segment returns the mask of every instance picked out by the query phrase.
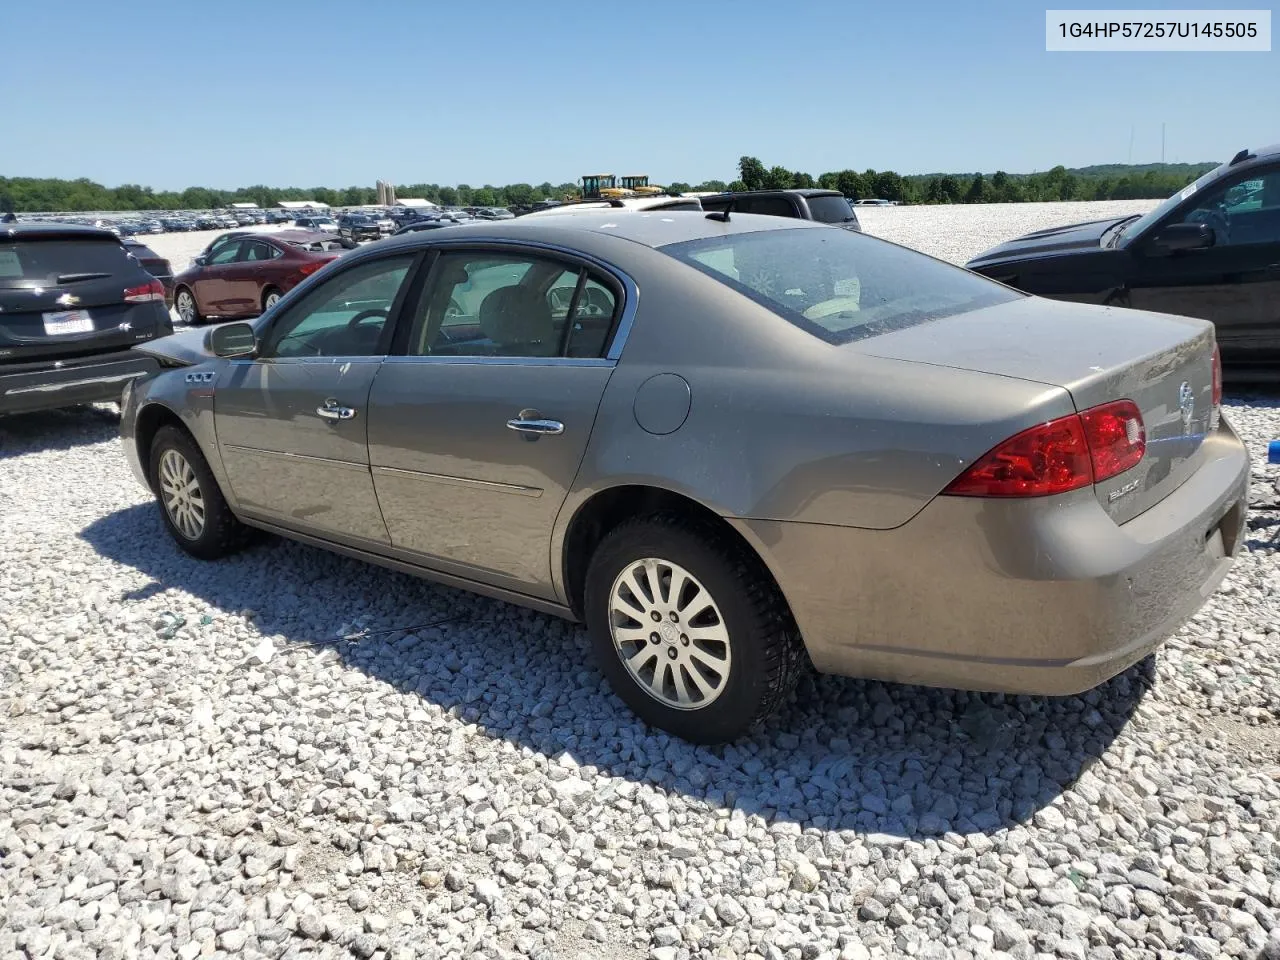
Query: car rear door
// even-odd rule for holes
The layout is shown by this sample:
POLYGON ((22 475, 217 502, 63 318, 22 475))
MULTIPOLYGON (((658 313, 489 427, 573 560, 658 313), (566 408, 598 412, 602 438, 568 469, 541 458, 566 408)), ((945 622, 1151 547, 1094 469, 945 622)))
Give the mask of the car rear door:
POLYGON ((1252 170, 1192 200, 1167 221, 1152 229, 1153 235, 1169 223, 1206 223, 1215 230, 1215 244, 1209 248, 1163 253, 1139 239, 1133 251, 1133 274, 1129 287, 1129 305, 1136 308, 1199 317, 1214 322, 1224 364, 1238 368, 1249 365, 1272 366, 1280 363, 1280 163, 1273 167, 1252 170))
POLYGON ((591 264, 507 245, 464 250, 451 245, 436 260, 414 313, 406 316, 404 344, 382 364, 370 395, 369 446, 374 485, 393 545, 404 558, 450 574, 545 599, 556 599, 551 572, 550 544, 553 526, 581 463, 601 399, 616 362, 606 351, 616 320, 624 308, 624 286, 617 277, 591 264))
POLYGON ((262 333, 259 357, 230 362, 215 387, 215 423, 218 446, 233 496, 245 514, 307 534, 351 544, 387 544, 388 538, 375 496, 369 468, 367 440, 369 390, 382 360, 407 279, 419 257, 414 252, 352 263, 319 284, 277 316, 262 333))

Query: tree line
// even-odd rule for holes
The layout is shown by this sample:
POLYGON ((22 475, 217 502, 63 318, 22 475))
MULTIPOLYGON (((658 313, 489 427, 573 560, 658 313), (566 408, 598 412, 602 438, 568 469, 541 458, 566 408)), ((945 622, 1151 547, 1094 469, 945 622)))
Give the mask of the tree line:
POLYGON ((933 204, 1083 200, 1164 199, 1214 167, 1214 163, 1182 164, 1105 165, 1071 169, 1059 165, 1047 171, 1028 174, 993 173, 901 175, 893 171, 847 170, 823 173, 816 177, 779 166, 767 167, 756 157, 744 156, 739 160, 739 177, 728 186, 734 190, 782 189, 816 187, 837 190, 853 200, 877 198, 902 203, 928 203, 933 204))
MULTIPOLYGON (((1057 166, 1048 171, 1029 174, 993 173, 901 175, 893 171, 845 170, 812 175, 778 166, 766 167, 759 159, 743 155, 738 164, 738 177, 730 182, 710 180, 695 184, 677 182, 667 185, 672 192, 743 190, 818 187, 838 190, 851 199, 877 198, 904 203, 955 203, 1162 198, 1174 193, 1214 164, 1110 165, 1072 169, 1057 166)), ((0 178, 0 212, 48 212, 212 209, 248 201, 269 208, 284 200, 315 200, 337 207, 375 204, 377 188, 360 186, 342 188, 249 186, 231 190, 192 186, 181 191, 159 191, 132 183, 110 188, 88 179, 0 178)), ((422 182, 395 186, 398 198, 422 198, 446 206, 520 206, 548 199, 561 200, 578 194, 576 183, 520 183, 501 186, 442 185, 422 182)))

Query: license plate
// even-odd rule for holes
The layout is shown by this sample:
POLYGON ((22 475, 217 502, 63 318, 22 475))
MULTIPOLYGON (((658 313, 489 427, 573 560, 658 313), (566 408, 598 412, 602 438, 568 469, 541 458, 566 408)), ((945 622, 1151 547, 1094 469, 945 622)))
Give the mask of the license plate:
POLYGON ((93 332, 95 328, 89 312, 85 310, 71 310, 73 311, 50 312, 43 313, 43 322, 45 334, 50 336, 93 332))

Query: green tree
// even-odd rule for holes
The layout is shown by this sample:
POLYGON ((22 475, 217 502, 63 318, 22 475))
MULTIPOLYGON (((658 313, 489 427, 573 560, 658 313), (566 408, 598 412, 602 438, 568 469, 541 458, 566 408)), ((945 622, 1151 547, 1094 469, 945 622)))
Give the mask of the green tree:
POLYGON ((738 166, 739 178, 748 190, 764 189, 767 175, 766 169, 758 159, 748 156, 744 156, 740 158, 738 166))
POLYGON ((941 178, 937 177, 933 177, 929 180, 924 202, 932 204, 945 203, 946 199, 941 187, 941 178))
POLYGON ((820 175, 817 182, 819 187, 823 189, 834 190, 838 190, 839 175, 831 171, 820 175))
POLYGON ((438 194, 438 202, 444 206, 455 206, 459 203, 457 190, 453 187, 439 187, 438 194))
MULTIPOLYGON (((745 189, 745 186, 734 187, 722 181, 716 180, 708 180, 696 185, 693 189, 698 192, 722 192, 733 189, 745 189)), ((740 183, 738 180, 734 183, 740 183)))
POLYGON ((988 187, 983 174, 978 173, 973 179, 965 196, 965 203, 976 203, 985 202, 989 199, 988 194, 988 187))
POLYGON ((685 193, 689 192, 693 189, 688 183, 677 181, 670 183, 667 187, 668 191, 672 193, 685 193))
POLYGON ((946 175, 941 178, 940 187, 940 191, 943 198, 943 202, 950 204, 958 203, 961 198, 961 193, 959 184, 956 178, 950 175, 946 175))
POLYGON ((868 187, 862 175, 853 170, 846 169, 836 174, 836 187, 842 194, 851 199, 855 200, 864 198, 868 196, 868 187))
POLYGON ((496 204, 495 190, 491 185, 486 185, 472 191, 471 197, 469 205, 488 207, 496 204))
POLYGON ((802 189, 813 188, 815 184, 814 178, 809 174, 801 172, 797 172, 793 174, 791 186, 796 189, 802 189))

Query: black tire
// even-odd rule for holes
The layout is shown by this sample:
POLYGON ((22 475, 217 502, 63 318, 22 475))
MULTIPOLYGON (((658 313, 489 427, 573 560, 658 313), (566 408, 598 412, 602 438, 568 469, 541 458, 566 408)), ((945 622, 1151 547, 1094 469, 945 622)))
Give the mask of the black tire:
POLYGON ((274 294, 278 298, 283 296, 280 290, 272 285, 263 290, 261 307, 264 314, 269 308, 267 301, 270 296, 274 294))
POLYGON ((605 536, 591 559, 585 587, 585 617, 598 663, 614 690, 643 721, 694 743, 713 744, 734 740, 771 715, 788 697, 804 664, 804 647, 786 602, 759 559, 722 532, 708 526, 691 525, 687 518, 664 514, 639 518, 622 524, 605 536), (610 597, 616 578, 632 563, 652 556, 681 566, 707 589, 719 610, 731 644, 732 658, 723 690, 704 707, 680 709, 655 698, 625 665, 611 630, 610 597))
POLYGON ((204 560, 216 560, 242 549, 255 538, 256 531, 240 522, 229 508, 206 460, 194 439, 183 429, 174 425, 165 425, 158 430, 152 442, 149 461, 149 473, 163 522, 176 543, 188 554, 204 560), (177 525, 166 506, 161 484, 161 461, 166 451, 175 450, 190 467, 195 476, 203 506, 203 524, 198 535, 190 536, 177 525))
POLYGON ((193 326, 201 324, 206 318, 199 312, 198 305, 193 292, 188 288, 181 286, 175 290, 174 297, 174 312, 178 314, 180 320, 193 326), (184 318, 178 308, 180 302, 180 298, 183 294, 187 295, 191 300, 192 310, 190 319, 184 318))

